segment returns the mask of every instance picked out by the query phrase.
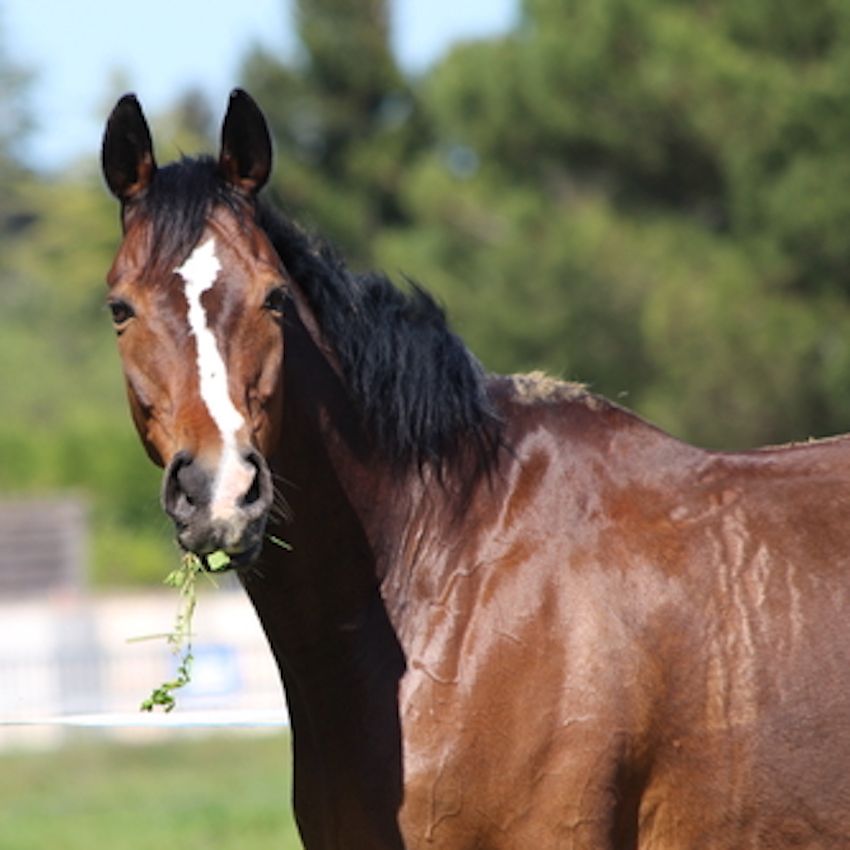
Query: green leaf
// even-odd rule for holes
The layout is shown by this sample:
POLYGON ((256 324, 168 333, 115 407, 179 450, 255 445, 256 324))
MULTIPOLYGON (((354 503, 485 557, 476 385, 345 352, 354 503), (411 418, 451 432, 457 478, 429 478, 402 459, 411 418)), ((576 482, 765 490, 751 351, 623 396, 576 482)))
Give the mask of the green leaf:
POLYGON ((226 552, 219 550, 212 553, 206 557, 207 566, 213 571, 218 571, 227 568, 231 562, 230 556, 226 552))

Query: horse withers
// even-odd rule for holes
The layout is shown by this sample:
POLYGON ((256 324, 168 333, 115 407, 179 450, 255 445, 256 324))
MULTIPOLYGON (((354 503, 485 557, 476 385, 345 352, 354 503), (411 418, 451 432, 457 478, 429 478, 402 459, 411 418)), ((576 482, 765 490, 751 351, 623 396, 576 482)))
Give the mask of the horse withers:
POLYGON ((678 441, 607 400, 540 375, 488 376, 447 326, 441 310, 422 288, 402 293, 380 274, 354 275, 332 249, 301 231, 259 197, 273 162, 266 121, 249 95, 236 90, 224 119, 220 154, 157 166, 145 118, 134 96, 122 98, 109 119, 103 143, 103 174, 120 203, 123 238, 109 276, 109 297, 134 421, 150 457, 165 468, 163 502, 183 547, 202 556, 225 549, 256 608, 280 668, 292 721, 297 821, 307 850, 338 848, 496 850, 850 847, 850 441, 844 438, 735 454, 706 452, 678 441), (269 543, 270 534, 288 540, 291 552, 269 543))

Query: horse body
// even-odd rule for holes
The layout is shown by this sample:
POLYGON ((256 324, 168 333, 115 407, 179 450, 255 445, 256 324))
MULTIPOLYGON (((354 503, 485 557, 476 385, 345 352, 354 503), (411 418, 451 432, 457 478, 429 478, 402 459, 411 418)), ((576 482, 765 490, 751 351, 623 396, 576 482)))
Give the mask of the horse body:
MULTIPOLYGON (((387 719, 397 708, 403 752, 391 754, 405 791, 400 820, 405 843, 385 846, 470 848, 561 847, 639 848, 844 846, 850 835, 850 785, 842 769, 850 749, 847 564, 843 522, 850 508, 850 442, 844 439, 737 455, 707 453, 681 444, 617 407, 562 384, 531 398, 528 378, 499 380, 492 390, 508 429, 497 476, 481 479, 458 516, 435 479, 402 506, 409 485, 387 486, 376 503, 350 458, 337 458, 334 480, 365 515, 388 518, 389 528, 360 522, 370 552, 386 550, 389 563, 364 569, 364 575, 385 574, 379 589, 392 629, 383 624, 389 680, 377 726, 397 730, 387 719)), ((350 692, 341 675, 327 695, 348 715, 350 692)), ((309 523, 319 537, 327 533, 326 503, 320 497, 309 523)), ((332 820, 324 786, 314 802, 324 824, 332 820)), ((339 750, 335 743, 324 756, 335 775, 339 750)), ((365 784, 374 769, 361 755, 365 784)))
POLYGON ((229 546, 280 667, 292 720, 297 821, 308 850, 387 848, 467 850, 841 847, 850 845, 850 749, 849 582, 850 441, 843 439, 732 455, 707 452, 685 445, 613 404, 570 385, 535 376, 485 378, 424 295, 403 298, 383 281, 357 278, 253 200, 270 164, 256 107, 237 94, 227 115, 219 163, 184 163, 158 175, 138 106, 123 100, 110 122, 103 153, 107 180, 123 203, 125 238, 110 279, 134 418, 151 456, 166 466, 164 501, 183 543, 203 553, 229 546), (205 375, 198 338, 206 322, 223 352, 235 425, 228 437, 200 387, 205 375), (187 333, 179 272, 199 244, 224 269, 193 303, 204 314, 187 333), (256 544, 266 522, 293 550, 256 544), (207 185, 204 203, 184 209, 187 186, 207 185), (270 480, 286 499, 286 510, 270 511, 270 480), (182 229, 184 245, 161 246, 182 229))

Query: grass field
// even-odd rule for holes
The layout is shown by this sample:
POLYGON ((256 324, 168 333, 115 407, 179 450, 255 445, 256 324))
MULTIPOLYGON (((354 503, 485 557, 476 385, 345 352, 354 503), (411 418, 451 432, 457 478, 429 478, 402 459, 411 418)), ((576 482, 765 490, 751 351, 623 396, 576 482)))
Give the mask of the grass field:
POLYGON ((296 850, 301 847, 291 815, 289 745, 286 735, 217 735, 201 738, 174 739, 151 745, 117 745, 84 739, 60 749, 34 753, 0 754, 0 850, 150 850, 154 848, 179 848, 183 850, 296 850))

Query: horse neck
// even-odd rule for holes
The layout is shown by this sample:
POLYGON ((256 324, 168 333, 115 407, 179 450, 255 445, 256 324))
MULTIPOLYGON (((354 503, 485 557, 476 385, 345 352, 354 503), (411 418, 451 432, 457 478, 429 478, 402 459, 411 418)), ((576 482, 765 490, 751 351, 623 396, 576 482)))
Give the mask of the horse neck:
POLYGON ((280 586, 282 606, 298 608, 292 621, 303 628, 305 633, 291 636, 294 646, 321 640, 324 631, 353 628, 375 596, 388 568, 396 559, 407 515, 415 502, 415 474, 400 476, 391 463, 380 460, 361 426, 329 348, 318 337, 309 315, 303 310, 287 319, 282 422, 278 450, 269 458, 278 491, 285 500, 290 519, 273 527, 272 532, 293 547, 290 552, 271 551, 267 555, 280 563, 280 568, 264 568, 266 591, 280 586), (311 609, 311 618, 302 617, 305 605, 311 609))
POLYGON ((329 354, 297 316, 287 322, 282 425, 278 451, 269 459, 278 489, 287 501, 291 519, 271 528, 293 548, 268 547, 256 575, 246 577, 245 583, 277 659, 284 682, 293 731, 296 812, 307 847, 337 848, 340 835, 362 835, 365 847, 402 848, 396 819, 402 795, 401 742, 397 696, 405 660, 381 596, 380 583, 406 509, 405 488, 392 474, 391 468, 374 457, 329 354))

